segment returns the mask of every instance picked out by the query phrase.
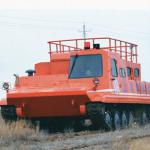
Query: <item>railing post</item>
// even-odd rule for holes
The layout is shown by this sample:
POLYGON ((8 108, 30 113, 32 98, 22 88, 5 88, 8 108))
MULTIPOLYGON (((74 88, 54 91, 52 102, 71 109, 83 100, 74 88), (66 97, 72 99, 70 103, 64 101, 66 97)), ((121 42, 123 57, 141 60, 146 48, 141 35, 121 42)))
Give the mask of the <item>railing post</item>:
POLYGON ((50 57, 51 59, 51 54, 52 52, 51 47, 51 43, 49 43, 49 51, 50 57))
POLYGON ((127 61, 128 60, 127 53, 127 43, 125 41, 125 60, 127 61))
POLYGON ((62 46, 62 50, 64 54, 64 46, 62 46))
POLYGON ((111 48, 111 38, 109 38, 109 47, 110 51, 112 51, 111 48))
POLYGON ((117 45, 116 40, 114 40, 115 44, 115 52, 117 52, 117 46, 116 48, 117 45))
POLYGON ((131 55, 130 59, 132 63, 133 61, 133 50, 132 52, 133 48, 133 46, 134 45, 130 44, 130 57, 131 55))
POLYGON ((93 43, 93 47, 95 43, 95 42, 94 38, 92 41, 93 43))
POLYGON ((120 41, 120 56, 122 59, 122 41, 120 41))
POLYGON ((76 47, 78 50, 78 40, 76 40, 76 47))
POLYGON ((70 46, 68 46, 69 53, 71 51, 70 46))
POLYGON ((136 64, 138 60, 137 59, 137 44, 135 47, 135 52, 136 62, 136 64))
POLYGON ((58 54, 58 44, 56 44, 56 51, 58 54))
POLYGON ((59 50, 61 53, 61 41, 59 41, 59 50))

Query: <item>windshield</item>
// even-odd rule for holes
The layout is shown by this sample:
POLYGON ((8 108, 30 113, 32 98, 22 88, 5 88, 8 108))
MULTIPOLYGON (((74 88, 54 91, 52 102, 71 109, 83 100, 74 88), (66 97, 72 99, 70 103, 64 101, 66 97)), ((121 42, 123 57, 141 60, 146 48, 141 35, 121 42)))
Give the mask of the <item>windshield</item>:
POLYGON ((69 78, 82 78, 95 77, 102 76, 103 72, 102 61, 102 57, 99 53, 98 55, 80 55, 82 56, 78 55, 72 56, 70 60, 70 73, 69 78))

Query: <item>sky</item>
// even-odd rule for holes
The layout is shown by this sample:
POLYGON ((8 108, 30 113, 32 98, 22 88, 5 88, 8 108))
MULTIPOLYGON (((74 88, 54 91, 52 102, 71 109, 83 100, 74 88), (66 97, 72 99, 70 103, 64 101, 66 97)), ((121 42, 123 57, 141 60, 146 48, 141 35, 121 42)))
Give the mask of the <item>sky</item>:
MULTIPOLYGON (((150 71, 149 67, 150 61, 149 57, 150 53, 149 49, 150 45, 150 0, 144 0, 140 1, 134 0, 54 0, 12 0, 14 1, 6 0, 0 0, 0 84, 5 81, 11 82, 12 87, 14 79, 13 74, 25 75, 25 70, 34 68, 34 63, 45 61, 49 61, 48 48, 47 41, 60 39, 79 38, 83 37, 81 32, 83 23, 83 21, 86 25, 86 29, 90 32, 87 33, 87 37, 105 37, 107 36, 117 38, 138 44, 139 46, 139 61, 142 65, 142 79, 149 82, 150 71)), ((0 98, 5 97, 5 92, 0 89, 0 98)))
POLYGON ((1 4, 0 8, 3 9, 33 9, 31 10, 39 9, 37 10, 46 9, 52 9, 59 10, 61 9, 63 10, 70 9, 68 10, 77 9, 87 10, 92 9, 121 9, 130 10, 128 9, 135 10, 145 10, 150 8, 150 1, 148 0, 109 0, 11 0, 13 1, 7 0, 1 0, 0 3, 1 4))

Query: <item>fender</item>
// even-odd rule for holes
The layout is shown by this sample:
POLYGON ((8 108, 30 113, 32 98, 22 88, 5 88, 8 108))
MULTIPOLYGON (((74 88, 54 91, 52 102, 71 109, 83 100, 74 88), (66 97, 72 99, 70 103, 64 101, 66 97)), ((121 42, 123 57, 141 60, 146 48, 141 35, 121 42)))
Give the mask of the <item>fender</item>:
POLYGON ((6 99, 2 99, 1 101, 0 99, 0 106, 7 106, 8 104, 7 105, 7 100, 6 99))

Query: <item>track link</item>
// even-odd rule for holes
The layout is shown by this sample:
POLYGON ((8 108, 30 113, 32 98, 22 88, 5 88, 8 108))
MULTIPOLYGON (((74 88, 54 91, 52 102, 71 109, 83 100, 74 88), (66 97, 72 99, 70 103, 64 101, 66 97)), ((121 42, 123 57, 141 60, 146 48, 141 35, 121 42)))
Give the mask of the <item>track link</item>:
POLYGON ((14 106, 4 106, 2 107, 1 108, 1 114, 2 118, 6 121, 4 122, 9 122, 16 121, 17 120, 16 109, 14 106))
POLYGON ((150 120, 150 106, 146 105, 137 105, 119 104, 113 104, 95 103, 88 103, 87 106, 87 113, 90 119, 92 120, 94 127, 99 128, 104 128, 108 130, 119 130, 124 129, 128 127, 132 124, 136 123, 140 125, 144 125, 148 123, 150 120))

